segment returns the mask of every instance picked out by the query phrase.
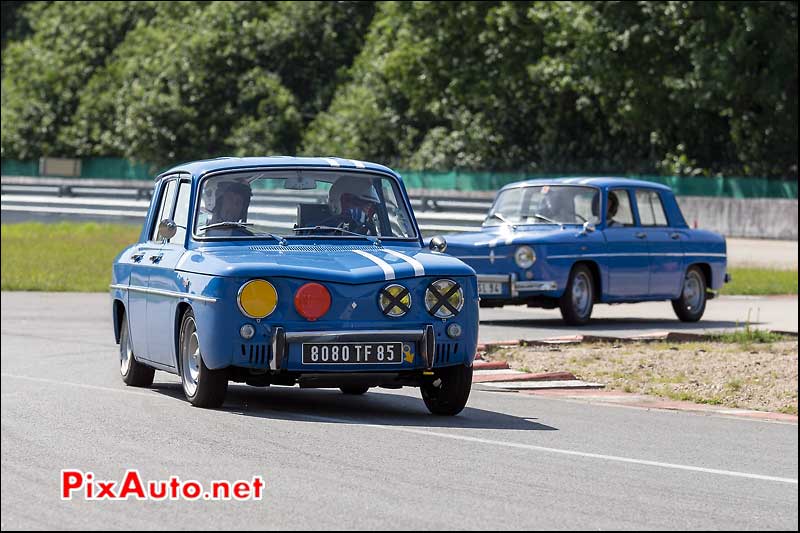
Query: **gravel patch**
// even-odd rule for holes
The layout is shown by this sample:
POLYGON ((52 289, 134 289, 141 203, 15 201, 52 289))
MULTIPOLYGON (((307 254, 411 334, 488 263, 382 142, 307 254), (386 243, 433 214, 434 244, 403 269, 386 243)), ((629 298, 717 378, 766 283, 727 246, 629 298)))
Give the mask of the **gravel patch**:
POLYGON ((611 389, 721 406, 794 414, 798 413, 798 341, 792 340, 765 344, 706 342, 676 343, 586 343, 575 345, 509 347, 493 348, 484 356, 488 360, 507 360, 511 368, 527 372, 546 372, 565 371, 572 372, 578 379, 603 383, 611 389))

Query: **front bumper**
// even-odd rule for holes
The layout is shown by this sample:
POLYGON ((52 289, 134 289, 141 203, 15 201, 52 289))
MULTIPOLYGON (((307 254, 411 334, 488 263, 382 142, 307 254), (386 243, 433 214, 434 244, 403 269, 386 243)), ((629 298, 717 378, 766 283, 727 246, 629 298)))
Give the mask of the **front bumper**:
POLYGON ((281 327, 274 328, 272 339, 272 357, 269 364, 270 370, 276 371, 288 368, 289 344, 297 344, 301 343, 366 342, 374 341, 389 342, 398 341, 418 342, 420 353, 428 369, 432 368, 435 360, 436 348, 436 335, 432 325, 427 325, 423 329, 415 330, 375 330, 287 332, 281 327))
POLYGON ((518 281, 515 272, 507 275, 478 275, 477 278, 478 283, 508 283, 511 298, 515 298, 519 296, 520 292, 548 292, 557 290, 557 283, 554 281, 518 281))

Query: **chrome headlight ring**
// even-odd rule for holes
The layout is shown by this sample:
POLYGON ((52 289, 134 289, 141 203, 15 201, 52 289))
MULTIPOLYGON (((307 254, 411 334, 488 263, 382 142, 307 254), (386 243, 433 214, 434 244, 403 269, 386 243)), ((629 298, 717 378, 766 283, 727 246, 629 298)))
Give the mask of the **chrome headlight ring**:
POLYGON ((410 291, 404 286, 397 284, 390 284, 383 288, 379 293, 378 301, 380 310, 387 316, 394 318, 402 317, 411 309, 412 303, 410 291))
POLYGON ((534 264, 536 260, 536 256, 535 252, 532 247, 525 245, 518 247, 514 253, 514 258, 515 262, 519 268, 524 269, 528 269, 534 264))

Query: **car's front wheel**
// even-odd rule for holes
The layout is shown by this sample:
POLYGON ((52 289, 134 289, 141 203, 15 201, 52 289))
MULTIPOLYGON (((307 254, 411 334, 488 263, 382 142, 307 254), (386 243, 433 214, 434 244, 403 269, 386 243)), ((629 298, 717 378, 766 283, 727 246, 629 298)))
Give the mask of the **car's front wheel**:
POLYGON ((223 404, 227 392, 228 382, 228 374, 225 369, 217 370, 209 370, 203 361, 195 318, 192 310, 187 310, 181 324, 179 341, 180 373, 184 392, 186 397, 193 406, 210 408, 218 407, 223 404))
POLYGON ((565 322, 570 325, 584 325, 588 323, 590 319, 594 302, 594 286, 592 273, 587 266, 581 264, 573 268, 566 288, 559 302, 560 311, 565 322))
POLYGON ((467 403, 471 389, 473 370, 471 366, 458 365, 437 370, 434 381, 421 384, 421 392, 424 403, 430 412, 436 415, 453 416, 461 412, 467 403))
POLYGON ((698 322, 704 313, 707 301, 705 277, 699 267, 693 266, 688 269, 685 276, 681 295, 678 299, 672 300, 672 305, 675 313, 680 320, 686 322, 698 322))
POLYGON ((123 380, 128 386, 143 387, 150 387, 153 382, 155 369, 144 365, 136 360, 133 351, 131 343, 128 325, 127 316, 123 315, 120 327, 120 341, 119 345, 120 365, 120 373, 123 380))

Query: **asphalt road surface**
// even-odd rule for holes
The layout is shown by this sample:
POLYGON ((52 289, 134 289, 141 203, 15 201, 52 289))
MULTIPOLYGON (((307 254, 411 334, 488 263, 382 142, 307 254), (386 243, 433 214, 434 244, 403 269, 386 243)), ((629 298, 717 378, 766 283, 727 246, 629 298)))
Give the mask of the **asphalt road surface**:
POLYGON ((126 388, 119 379, 107 300, 96 296, 2 293, 2 528, 111 529, 330 528, 379 529, 798 529, 798 425, 690 413, 658 411, 474 390, 466 409, 456 418, 429 416, 415 388, 396 391, 373 390, 361 397, 345 397, 336 391, 273 387, 267 390, 232 385, 226 404, 219 411, 190 408, 175 377, 158 372, 152 389, 126 388), (174 475, 199 481, 249 479, 260 474, 267 484, 261 501, 60 501, 59 472, 67 467, 93 473, 96 479, 119 480, 126 469, 137 468, 144 479, 165 480, 174 475))
POLYGON ((580 334, 628 337, 666 331, 697 333, 741 329, 747 326, 778 331, 798 332, 798 296, 757 297, 737 296, 723 296, 708 302, 703 319, 695 323, 683 323, 675 316, 670 302, 648 302, 633 304, 609 305, 594 305, 591 323, 582 327, 570 327, 563 323, 559 311, 517 306, 481 309, 479 337, 482 342, 525 339, 530 340, 580 334))

